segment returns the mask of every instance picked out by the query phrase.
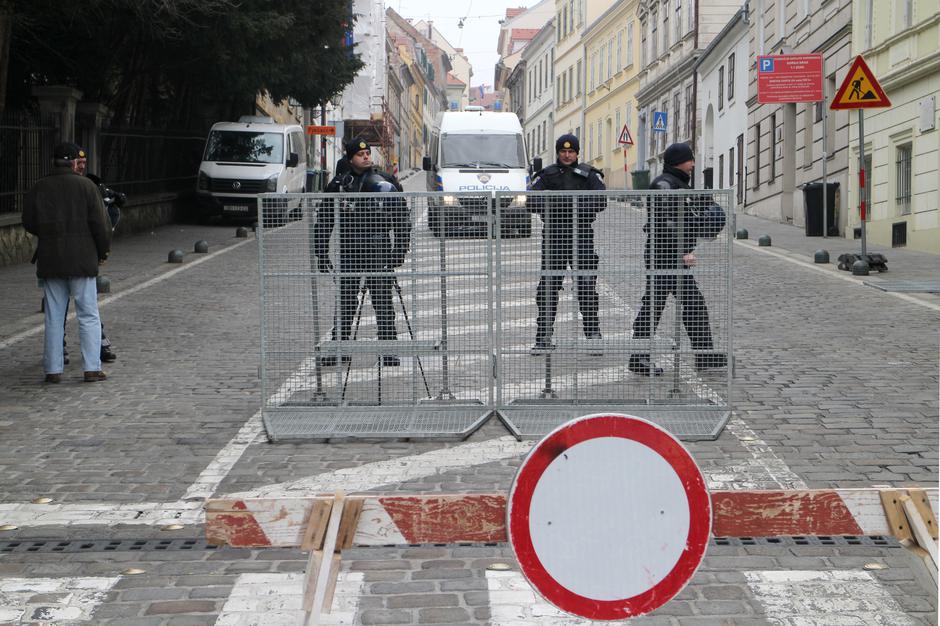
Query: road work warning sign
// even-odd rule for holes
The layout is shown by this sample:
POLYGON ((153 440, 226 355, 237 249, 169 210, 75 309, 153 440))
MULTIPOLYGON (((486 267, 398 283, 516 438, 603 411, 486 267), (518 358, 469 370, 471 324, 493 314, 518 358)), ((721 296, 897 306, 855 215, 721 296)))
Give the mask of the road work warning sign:
POLYGON ((832 110, 891 107, 891 103, 887 96, 863 58, 860 54, 855 59, 836 95, 830 106, 832 110))

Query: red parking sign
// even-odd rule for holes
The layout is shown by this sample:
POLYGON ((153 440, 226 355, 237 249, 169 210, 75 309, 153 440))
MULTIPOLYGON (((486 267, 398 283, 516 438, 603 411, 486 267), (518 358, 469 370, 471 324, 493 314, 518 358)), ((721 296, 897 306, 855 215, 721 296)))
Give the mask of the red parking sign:
POLYGON ((759 55, 757 68, 758 78, 758 102, 762 104, 775 103, 816 102, 823 100, 823 58, 821 54, 759 55))

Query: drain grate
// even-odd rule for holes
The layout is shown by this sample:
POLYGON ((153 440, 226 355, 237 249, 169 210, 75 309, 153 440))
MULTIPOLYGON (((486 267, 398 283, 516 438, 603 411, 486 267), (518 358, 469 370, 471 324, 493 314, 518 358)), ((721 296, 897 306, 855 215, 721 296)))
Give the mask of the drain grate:
POLYGON ((205 539, 163 539, 141 540, 68 540, 50 539, 48 540, 24 540, 0 542, 0 553, 72 553, 91 552, 156 551, 194 551, 213 550, 217 547, 208 544, 205 539))
POLYGON ((713 537, 711 545, 726 546, 776 545, 781 546, 867 546, 890 547, 901 547, 896 538, 883 536, 789 536, 785 537, 713 537))

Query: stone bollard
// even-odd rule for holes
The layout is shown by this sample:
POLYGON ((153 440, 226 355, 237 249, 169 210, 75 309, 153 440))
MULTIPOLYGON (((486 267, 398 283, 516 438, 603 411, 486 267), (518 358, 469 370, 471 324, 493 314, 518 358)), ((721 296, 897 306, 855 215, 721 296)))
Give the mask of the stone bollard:
POLYGON ((178 249, 176 249, 169 252, 167 261, 170 263, 182 263, 183 261, 184 255, 182 251, 178 249))
POLYGON ((194 253, 208 253, 209 249, 209 245, 207 241, 203 240, 200 240, 194 243, 194 253))
POLYGON ((746 228, 741 228, 736 231, 735 236, 738 239, 746 239, 750 236, 746 228))
POLYGON ((235 232, 235 236, 238 238, 247 238, 248 236, 248 230, 247 228, 242 226, 243 227, 238 227, 235 232))
POLYGON ((758 240, 758 245, 762 247, 770 247, 772 243, 771 237, 765 233, 764 235, 760 236, 758 240))
POLYGON ((106 293, 110 293, 111 284, 111 280, 107 277, 100 275, 96 277, 96 290, 98 294, 106 293))
POLYGON ((865 259, 860 258, 853 263, 852 268, 852 274, 856 276, 869 276, 869 264, 865 259))
POLYGON ((828 264, 830 261, 830 256, 827 250, 821 249, 814 252, 814 263, 819 264, 828 264))

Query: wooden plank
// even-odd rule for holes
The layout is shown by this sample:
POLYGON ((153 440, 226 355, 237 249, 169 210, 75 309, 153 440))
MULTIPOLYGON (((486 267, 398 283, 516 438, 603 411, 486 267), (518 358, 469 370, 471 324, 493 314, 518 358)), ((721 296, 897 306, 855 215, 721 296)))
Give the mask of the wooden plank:
POLYGON ((309 615, 313 607, 315 591, 323 556, 322 550, 314 550, 309 552, 304 582, 303 599, 303 609, 305 613, 309 615))
POLYGON ((360 516, 365 502, 364 498, 347 498, 344 504, 344 510, 338 533, 337 542, 337 552, 352 547, 357 527, 358 527, 360 516))
POLYGON ((907 517, 913 534, 916 540, 918 545, 927 551, 933 563, 933 569, 937 569, 938 561, 938 548, 936 540, 930 536, 929 531, 926 525, 912 499, 908 495, 904 495, 899 497, 903 510, 907 517))
POLYGON ((880 490, 880 496, 891 534, 900 541, 911 540, 912 536, 910 526, 901 504, 900 499, 902 492, 898 490, 880 490))
POLYGON ((319 617, 324 605, 324 601, 329 583, 329 576, 332 563, 332 555, 335 550, 337 537, 343 511, 345 497, 342 491, 337 491, 335 495, 325 537, 323 543, 323 553, 317 575, 313 597, 313 603, 305 623, 312 626, 316 626, 319 622, 319 617))
POLYGON ((938 540, 938 530, 937 521, 926 491, 923 489, 912 489, 910 488, 906 490, 925 523, 930 535, 934 540, 938 540))
POLYGON ((325 595, 323 603, 323 613, 331 613, 331 609, 336 586, 341 564, 341 554, 337 552, 332 556, 325 595))
POLYGON ((326 530, 328 520, 332 511, 333 501, 329 500, 315 500, 312 505, 305 529, 301 545, 301 549, 305 551, 321 550, 326 530))

